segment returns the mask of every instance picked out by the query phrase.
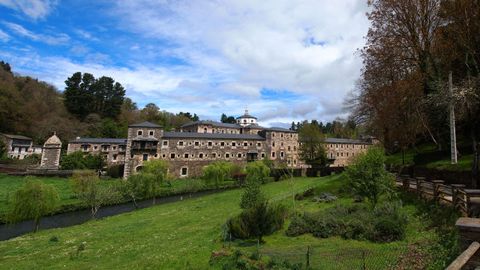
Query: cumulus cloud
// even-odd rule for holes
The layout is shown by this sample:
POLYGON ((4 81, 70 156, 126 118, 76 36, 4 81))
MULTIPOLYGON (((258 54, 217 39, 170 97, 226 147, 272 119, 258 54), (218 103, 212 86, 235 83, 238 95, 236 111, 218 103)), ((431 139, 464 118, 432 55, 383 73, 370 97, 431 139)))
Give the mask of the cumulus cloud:
MULTIPOLYGON (((365 14, 367 7, 365 1, 347 0, 333 2, 313 0, 297 1, 279 0, 253 1, 255 0, 229 1, 135 1, 118 1, 114 11, 123 21, 123 26, 136 33, 151 38, 166 38, 176 43, 176 55, 186 60, 193 66, 213 74, 217 71, 229 70, 220 79, 227 81, 225 89, 240 92, 251 98, 260 97, 259 93, 263 88, 278 89, 287 89, 315 102, 311 102, 305 107, 290 106, 287 99, 279 105, 286 109, 262 113, 267 118, 274 117, 272 113, 281 113, 292 118, 308 116, 320 119, 331 119, 334 114, 346 114, 342 109, 342 104, 345 94, 352 89, 360 73, 361 61, 354 54, 355 50, 363 46, 368 24, 365 14)), ((204 78, 210 81, 217 78, 204 78)))
POLYGON ((30 31, 18 24, 9 22, 4 22, 5 25, 12 31, 21 36, 26 37, 35 41, 37 41, 45 43, 51 45, 56 45, 65 44, 69 42, 70 38, 69 36, 63 33, 52 35, 41 34, 30 31))
POLYGON ((44 18, 53 10, 57 3, 57 1, 47 0, 0 0, 0 5, 2 5, 20 12, 35 20, 44 18))

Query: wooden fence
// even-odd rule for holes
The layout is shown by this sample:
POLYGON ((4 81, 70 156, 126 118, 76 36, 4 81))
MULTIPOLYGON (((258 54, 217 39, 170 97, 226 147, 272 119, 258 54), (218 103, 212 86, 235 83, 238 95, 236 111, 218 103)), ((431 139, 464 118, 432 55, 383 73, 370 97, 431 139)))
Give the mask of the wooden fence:
POLYGON ((413 178, 406 175, 402 175, 396 178, 396 185, 407 191, 416 193, 420 197, 437 201, 443 204, 451 204, 455 209, 459 210, 462 215, 468 217, 477 216, 480 211, 480 189, 468 189, 462 184, 453 184, 447 185, 441 180, 436 180, 428 181, 423 177, 417 177, 413 178))

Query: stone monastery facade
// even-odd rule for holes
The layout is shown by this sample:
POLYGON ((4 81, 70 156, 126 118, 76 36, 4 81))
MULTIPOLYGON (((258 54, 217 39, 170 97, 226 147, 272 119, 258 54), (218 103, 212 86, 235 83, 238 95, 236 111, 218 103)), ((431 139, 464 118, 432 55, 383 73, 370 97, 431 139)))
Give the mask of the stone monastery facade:
POLYGON ((128 129, 128 139, 96 138, 78 138, 68 143, 67 153, 78 151, 95 154, 104 155, 108 165, 124 165, 124 178, 142 169, 144 160, 161 159, 168 161, 170 174, 179 177, 200 176, 203 167, 214 161, 223 160, 243 165, 250 161, 260 160, 268 158, 276 165, 299 169, 308 167, 299 158, 299 149, 298 134, 291 130, 280 128, 265 128, 258 125, 257 120, 246 111, 244 115, 237 118, 237 124, 229 124, 210 121, 200 121, 184 124, 179 132, 165 132, 161 126, 148 122, 130 125, 128 129))
MULTIPOLYGON (((124 139, 102 138, 78 138, 68 143, 67 154, 77 151, 81 151, 87 153, 103 155, 108 166, 119 165, 124 165, 124 177, 141 170, 143 166, 143 162, 154 159, 162 159, 169 162, 169 173, 176 177, 201 176, 202 168, 212 162, 221 160, 243 165, 251 161, 269 159, 277 166, 283 166, 296 169, 305 169, 309 167, 299 158, 299 149, 300 145, 297 131, 281 128, 266 128, 259 126, 255 117, 250 115, 245 110, 245 114, 236 119, 237 123, 232 124, 209 121, 197 121, 183 125, 179 132, 168 132, 163 130, 161 126, 148 122, 130 125, 128 129, 128 138, 124 139)), ((326 151, 332 167, 342 167, 348 165, 354 156, 364 151, 373 144, 373 140, 359 140, 329 138, 325 140, 326 151)))

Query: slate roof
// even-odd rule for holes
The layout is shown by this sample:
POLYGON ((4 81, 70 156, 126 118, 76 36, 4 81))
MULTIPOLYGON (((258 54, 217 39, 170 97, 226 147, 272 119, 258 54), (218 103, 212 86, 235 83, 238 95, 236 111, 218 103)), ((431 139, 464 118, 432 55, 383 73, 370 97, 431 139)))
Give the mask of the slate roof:
POLYGON ((246 113, 242 115, 236 118, 236 119, 245 118, 250 118, 257 119, 257 118, 247 113, 246 113))
POLYGON ((240 129, 241 127, 241 126, 237 124, 225 123, 213 121, 209 121, 203 120, 202 121, 198 121, 187 123, 181 126, 182 127, 186 127, 194 125, 211 125, 216 127, 235 128, 240 129))
POLYGON ((145 121, 145 122, 133 124, 129 125, 129 127, 138 127, 155 128, 161 128, 161 126, 147 121, 145 121))
POLYGON ((265 130, 270 131, 282 132, 291 133, 295 133, 297 132, 289 129, 278 127, 272 127, 270 128, 265 128, 265 130))
POLYGON ((367 141, 354 139, 335 138, 327 138, 323 141, 326 143, 330 143, 345 144, 372 144, 372 143, 367 141))
POLYGON ((127 139, 125 138, 80 138, 78 139, 72 140, 68 143, 84 143, 103 144, 125 144, 127 143, 127 139))
POLYGON ((195 138, 202 139, 232 139, 255 140, 265 140, 265 138, 259 135, 255 134, 241 134, 219 133, 204 133, 182 132, 164 132, 163 138, 182 138, 197 139, 195 138))
POLYGON ((20 135, 5 134, 1 134, 4 136, 11 139, 27 140, 32 140, 32 138, 20 135))

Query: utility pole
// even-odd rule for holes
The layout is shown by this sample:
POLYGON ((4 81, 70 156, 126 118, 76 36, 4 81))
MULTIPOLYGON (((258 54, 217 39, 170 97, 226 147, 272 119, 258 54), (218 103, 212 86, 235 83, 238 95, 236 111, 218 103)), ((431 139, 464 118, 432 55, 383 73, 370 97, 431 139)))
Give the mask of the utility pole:
POLYGON ((451 147, 451 164, 457 164, 457 154, 456 139, 455 118, 454 105, 453 90, 452 73, 450 70, 449 77, 449 81, 448 85, 450 98, 449 106, 450 114, 450 135, 451 143, 450 141, 451 147))

